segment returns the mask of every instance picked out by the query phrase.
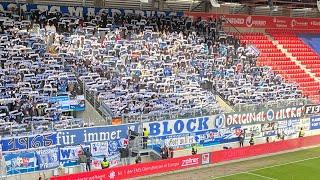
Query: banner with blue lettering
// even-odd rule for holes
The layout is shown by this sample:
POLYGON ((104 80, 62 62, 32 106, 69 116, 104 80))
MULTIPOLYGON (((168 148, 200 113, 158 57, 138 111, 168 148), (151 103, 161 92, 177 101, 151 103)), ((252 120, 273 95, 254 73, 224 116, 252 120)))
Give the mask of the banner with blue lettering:
POLYGON ((104 142, 95 142, 91 143, 91 152, 93 155, 94 156, 108 155, 109 150, 108 141, 104 142))
MULTIPOLYGON (((118 153, 119 154, 115 154, 111 156, 107 156, 106 158, 109 162, 109 167, 114 167, 120 164, 120 154, 118 153)), ((104 159, 104 156, 100 156, 92 158, 92 169, 101 169, 101 163, 104 159)))
POLYGON ((152 122, 145 123, 142 125, 150 131, 149 145, 159 145, 161 146, 165 144, 170 147, 175 148, 185 148, 189 146, 194 143, 204 146, 209 146, 222 143, 232 142, 238 140, 238 135, 240 131, 240 126, 235 126, 227 128, 225 126, 224 119, 225 121, 224 115, 217 115, 213 116, 201 117, 196 118, 171 120, 152 122))
POLYGON ((57 134, 55 133, 44 133, 46 134, 41 134, 25 136, 16 137, 4 138, 0 141, 1 146, 2 144, 2 149, 4 152, 9 151, 23 150, 39 148, 45 147, 49 147, 54 145, 57 144, 57 134))
POLYGON ((245 125, 260 124, 265 124, 274 122, 287 120, 294 119, 299 119, 303 117, 304 113, 304 106, 298 106, 296 107, 289 107, 277 108, 263 109, 260 111, 238 112, 233 113, 229 113, 225 115, 225 122, 227 127, 238 125, 245 126, 245 125))
POLYGON ((50 97, 48 101, 51 103, 56 103, 62 101, 69 101, 70 99, 70 97, 68 96, 54 96, 50 97))
MULTIPOLYGON (((82 147, 81 149, 80 145, 76 145, 78 146, 70 146, 60 147, 59 150, 59 156, 60 164, 66 167, 67 166, 73 166, 79 164, 79 155, 82 151, 82 147)), ((83 145, 82 146, 84 149, 89 148, 90 150, 90 145, 83 145)))
POLYGON ((241 128, 244 132, 245 133, 245 137, 249 137, 253 134, 255 138, 260 138, 262 137, 262 133, 261 128, 262 128, 261 124, 255 124, 251 125, 241 126, 241 128))
POLYGON ((93 151, 94 156, 95 151, 99 154, 106 149, 109 150, 104 154, 109 154, 111 155, 117 152, 119 148, 123 146, 124 141, 128 138, 128 132, 129 128, 137 132, 138 124, 124 124, 126 125, 106 126, 94 127, 82 128, 63 130, 57 132, 57 145, 61 147, 68 146, 73 146, 81 144, 92 145, 93 151))
MULTIPOLYGON (((72 16, 84 17, 85 16, 95 16, 96 14, 104 12, 110 16, 112 16, 116 14, 125 14, 123 15, 131 14, 135 14, 147 17, 160 16, 183 16, 183 12, 160 11, 155 11, 135 10, 113 9, 104 9, 100 8, 88 7, 62 6, 48 5, 26 4, 20 3, 20 8, 25 12, 29 12, 32 10, 38 10, 41 12, 47 11, 52 12, 60 12, 63 14, 69 14, 72 16)), ((14 3, 2 2, 0 5, 0 12, 3 11, 18 7, 18 5, 14 3)))
POLYGON ((314 116, 310 117, 310 130, 315 130, 320 129, 320 116, 314 116))
POLYGON ((291 119, 289 120, 283 121, 279 121, 278 124, 278 132, 285 135, 286 136, 290 136, 296 134, 297 134, 298 131, 302 124, 300 119, 291 119))
POLYGON ((277 135, 278 124, 274 122, 269 123, 261 124, 261 131, 263 136, 265 137, 269 136, 273 136, 277 135))
POLYGON ((2 149, 2 145, 0 143, 0 163, 3 157, 2 149))
MULTIPOLYGON (((73 146, 63 147, 59 148, 60 155, 59 160, 60 158, 60 165, 64 166, 65 167, 70 166, 74 166, 79 164, 79 154, 80 154, 82 150, 80 146, 81 145, 77 146, 73 146)), ((106 155, 103 155, 91 154, 93 155, 92 160, 92 165, 93 169, 98 169, 102 166, 100 164, 103 159, 105 156, 106 155)), ((116 153, 112 155, 107 155, 107 159, 110 163, 110 167, 112 167, 118 165, 120 160, 120 154, 118 153, 116 153)), ((88 145, 82 145, 82 146, 84 149, 89 148, 90 150, 90 146, 88 145)))
POLYGON ((4 155, 5 163, 6 163, 7 173, 9 175, 23 173, 28 172, 32 172, 38 169, 37 163, 37 159, 34 152, 19 152, 15 153, 9 153, 4 155))
POLYGON ((50 169, 51 168, 55 168, 59 166, 59 152, 57 147, 51 147, 53 148, 48 148, 36 150, 36 154, 38 166, 40 170, 50 169))
POLYGON ((53 103, 57 103, 57 108, 63 112, 78 111, 84 111, 85 109, 85 100, 84 96, 78 96, 74 99, 71 99, 67 96, 58 96, 56 97, 51 97, 49 100, 49 102, 53 103))

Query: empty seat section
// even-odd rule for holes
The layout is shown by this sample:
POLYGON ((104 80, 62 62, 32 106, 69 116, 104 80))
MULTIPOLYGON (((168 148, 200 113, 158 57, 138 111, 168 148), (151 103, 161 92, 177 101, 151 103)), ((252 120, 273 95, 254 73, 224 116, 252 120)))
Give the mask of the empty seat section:
MULTIPOLYGON (((306 65, 306 68, 311 70, 312 73, 315 73, 315 76, 320 77, 318 73, 320 72, 320 65, 319 67, 320 62, 320 58, 318 54, 310 47, 301 40, 298 35, 298 34, 303 32, 301 32, 297 30, 289 30, 285 31, 269 30, 268 32, 281 44, 282 44, 284 48, 288 50, 292 55, 293 56, 304 65, 306 65)), ((313 30, 311 31, 305 31, 302 33, 313 34, 313 33, 320 34, 319 30, 313 30)))
MULTIPOLYGON (((311 99, 315 99, 315 97, 319 95, 320 83, 315 81, 315 79, 311 77, 293 61, 278 49, 264 34, 260 33, 244 33, 242 34, 237 34, 241 42, 247 44, 254 44, 258 48, 260 52, 260 56, 258 57, 257 64, 259 66, 270 66, 274 72, 280 74, 288 81, 297 83, 305 96, 311 99)), ((318 75, 320 75, 320 63, 320 59, 314 52, 310 51, 310 48, 301 42, 295 35, 289 31, 280 32, 282 31, 278 31, 276 32, 268 32, 286 49, 294 56, 304 65, 318 75)))

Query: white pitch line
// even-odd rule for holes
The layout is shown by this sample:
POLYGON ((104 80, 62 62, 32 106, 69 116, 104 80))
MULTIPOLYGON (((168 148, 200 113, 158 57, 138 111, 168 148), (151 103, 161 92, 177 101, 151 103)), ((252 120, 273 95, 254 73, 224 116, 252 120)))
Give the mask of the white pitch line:
POLYGON ((258 177, 265 178, 263 179, 277 180, 277 179, 266 176, 261 175, 253 173, 248 172, 244 174, 248 174, 251 175, 258 177))
POLYGON ((259 168, 248 171, 236 173, 234 173, 227 175, 216 177, 212 176, 209 178, 218 179, 222 178, 236 175, 243 174, 247 173, 248 174, 251 172, 257 171, 259 170, 268 169, 270 168, 282 166, 292 164, 306 161, 320 158, 320 156, 314 156, 316 157, 308 158, 304 159, 290 162, 281 164, 274 165, 261 168, 259 168))

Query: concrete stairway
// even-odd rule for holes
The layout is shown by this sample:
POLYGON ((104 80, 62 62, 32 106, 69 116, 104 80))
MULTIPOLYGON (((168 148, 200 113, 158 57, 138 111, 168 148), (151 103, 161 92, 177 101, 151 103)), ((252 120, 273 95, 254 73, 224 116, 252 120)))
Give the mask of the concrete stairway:
POLYGON ((103 125, 110 124, 110 122, 107 122, 105 118, 103 118, 91 104, 86 100, 85 104, 86 106, 86 107, 85 111, 81 112, 77 112, 77 117, 82 118, 83 118, 85 123, 90 124, 99 125, 103 125))
POLYGON ((219 96, 217 94, 216 99, 220 107, 222 108, 223 112, 227 113, 234 112, 236 111, 229 105, 219 96))

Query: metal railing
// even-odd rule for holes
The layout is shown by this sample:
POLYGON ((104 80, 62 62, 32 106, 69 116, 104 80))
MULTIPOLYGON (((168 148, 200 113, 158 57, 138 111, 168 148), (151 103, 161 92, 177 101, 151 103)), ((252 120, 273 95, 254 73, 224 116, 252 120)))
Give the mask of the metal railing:
MULTIPOLYGON (((197 117, 214 115, 219 114, 224 112, 220 108, 214 109, 200 109, 194 108, 196 109, 190 109, 175 111, 170 111, 170 110, 157 113, 149 114, 141 114, 135 115, 125 114, 121 115, 122 123, 144 122, 157 121, 175 119, 181 119, 197 117)), ((296 99, 283 99, 274 101, 270 101, 262 103, 248 104, 236 104, 232 107, 235 112, 252 111, 260 111, 265 109, 274 108, 288 107, 299 106, 303 106, 307 104, 312 104, 312 102, 305 98, 300 98, 296 99)), ((108 108, 107 105, 100 107, 108 108)))
POLYGON ((237 112, 246 111, 260 111, 264 109, 275 108, 287 107, 294 106, 302 106, 307 104, 311 104, 311 101, 305 98, 299 98, 297 99, 283 99, 274 101, 270 101, 262 103, 248 104, 236 104, 233 106, 235 111, 237 112))

